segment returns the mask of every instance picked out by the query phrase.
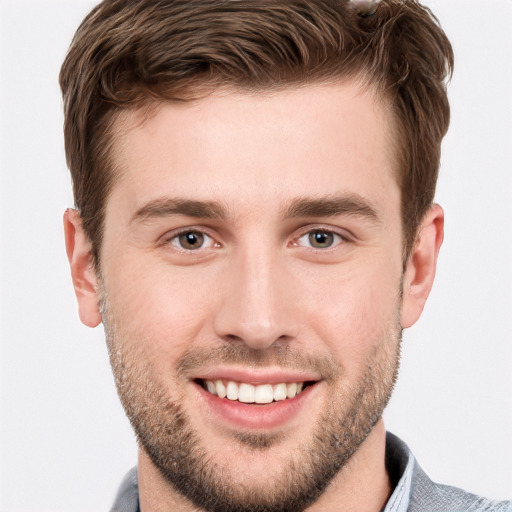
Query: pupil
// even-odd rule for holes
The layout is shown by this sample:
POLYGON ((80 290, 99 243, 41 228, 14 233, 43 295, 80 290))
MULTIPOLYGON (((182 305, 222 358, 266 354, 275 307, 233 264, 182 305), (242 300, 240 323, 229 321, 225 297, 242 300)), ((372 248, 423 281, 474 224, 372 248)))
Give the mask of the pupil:
POLYGON ((314 232, 309 235, 311 245, 316 248, 326 248, 331 246, 333 242, 333 236, 331 233, 323 232, 314 232))
POLYGON ((201 233, 193 232, 188 232, 180 235, 180 242, 182 246, 186 249, 193 249, 201 247, 203 242, 204 237, 201 233))

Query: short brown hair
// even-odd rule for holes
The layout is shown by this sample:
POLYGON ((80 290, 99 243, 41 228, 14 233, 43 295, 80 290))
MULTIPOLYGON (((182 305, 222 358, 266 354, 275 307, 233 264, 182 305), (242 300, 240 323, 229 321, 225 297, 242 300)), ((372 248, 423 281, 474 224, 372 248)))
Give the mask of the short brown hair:
POLYGON ((61 70, 60 81, 64 99, 66 156, 72 177, 75 203, 80 212, 85 232, 92 242, 94 262, 98 265, 106 200, 115 178, 110 159, 113 125, 119 112, 163 101, 185 101, 199 97, 206 91, 223 85, 256 91, 350 78, 360 78, 388 102, 395 129, 398 180, 401 190, 401 209, 404 237, 404 254, 408 254, 414 242, 418 226, 433 201, 440 159, 440 145, 449 125, 449 107, 446 91, 446 81, 453 69, 453 52, 447 37, 430 11, 416 0, 383 0, 374 15, 360 17, 346 0, 104 0, 84 19, 75 36, 61 70))

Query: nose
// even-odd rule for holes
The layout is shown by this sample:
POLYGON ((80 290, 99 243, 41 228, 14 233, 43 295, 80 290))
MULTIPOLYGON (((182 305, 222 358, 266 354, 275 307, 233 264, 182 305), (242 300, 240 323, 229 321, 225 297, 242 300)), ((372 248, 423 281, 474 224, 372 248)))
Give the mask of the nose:
POLYGON ((252 349, 262 350, 297 336, 299 318, 294 312, 294 301, 290 299, 292 282, 288 273, 279 262, 279 257, 269 251, 251 250, 237 258, 230 267, 223 278, 221 303, 215 318, 216 334, 222 339, 242 342, 252 349))

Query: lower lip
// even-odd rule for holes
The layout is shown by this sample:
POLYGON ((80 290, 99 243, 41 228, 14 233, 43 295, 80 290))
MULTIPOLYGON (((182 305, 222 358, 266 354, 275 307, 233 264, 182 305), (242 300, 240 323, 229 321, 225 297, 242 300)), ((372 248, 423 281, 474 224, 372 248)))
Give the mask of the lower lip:
POLYGON ((223 422, 236 428, 253 429, 270 429, 283 426, 293 420, 305 406, 317 387, 318 383, 309 386, 294 398, 266 404, 249 404, 230 400, 226 398, 223 399, 208 392, 200 385, 196 383, 201 399, 205 402, 208 409, 223 422))

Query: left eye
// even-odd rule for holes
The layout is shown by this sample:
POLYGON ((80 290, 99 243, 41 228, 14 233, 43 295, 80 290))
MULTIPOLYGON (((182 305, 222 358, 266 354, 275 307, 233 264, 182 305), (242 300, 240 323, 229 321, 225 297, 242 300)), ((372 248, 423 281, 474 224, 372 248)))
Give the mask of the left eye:
POLYGON ((327 249, 339 244, 343 240, 342 236, 338 234, 331 231, 321 230, 315 230, 310 232, 309 232, 299 238, 299 245, 311 247, 315 249, 327 249))
POLYGON ((177 235, 171 239, 171 244, 175 247, 181 250, 185 250, 190 251, 201 249, 201 248, 212 247, 214 243, 212 238, 204 233, 197 231, 187 231, 177 235))

